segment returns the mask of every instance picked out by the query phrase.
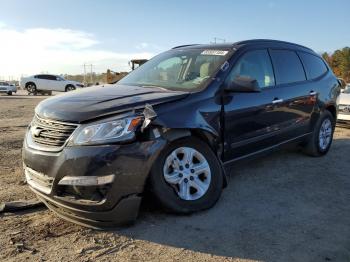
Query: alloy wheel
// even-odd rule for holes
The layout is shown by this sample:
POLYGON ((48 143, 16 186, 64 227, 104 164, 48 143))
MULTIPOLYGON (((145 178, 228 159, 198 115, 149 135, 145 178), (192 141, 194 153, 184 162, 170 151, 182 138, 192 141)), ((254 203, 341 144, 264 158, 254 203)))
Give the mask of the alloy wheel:
POLYGON ((172 151, 166 159, 163 168, 163 175, 166 182, 171 186, 172 186, 180 198, 187 201, 200 199, 207 192, 211 181, 211 172, 209 164, 205 157, 199 152, 196 149, 188 147, 179 147, 172 151))
POLYGON ((332 124, 330 120, 331 119, 326 118, 322 123, 320 128, 319 135, 319 146, 322 150, 326 150, 329 145, 331 141, 332 131, 332 124))

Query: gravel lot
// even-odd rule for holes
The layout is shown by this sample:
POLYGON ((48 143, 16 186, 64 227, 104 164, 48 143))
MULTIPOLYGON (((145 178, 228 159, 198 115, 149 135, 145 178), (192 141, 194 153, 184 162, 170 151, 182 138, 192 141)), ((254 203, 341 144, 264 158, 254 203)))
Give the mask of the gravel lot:
MULTIPOLYGON (((133 260, 154 261, 190 261, 194 260, 209 261, 350 261, 350 129, 336 128, 334 143, 328 155, 322 158, 310 158, 293 149, 275 153, 247 164, 241 163, 232 170, 230 182, 216 206, 210 210, 189 216, 177 216, 164 213, 147 200, 143 205, 137 223, 132 226, 104 232, 84 228, 62 220, 44 208, 13 214, 8 213, 0 215, 0 261, 7 261, 98 261, 129 261, 133 260)), ((29 199, 35 197, 26 185, 22 185, 21 156, 21 146, 25 130, 33 115, 35 105, 45 97, 28 97, 21 94, 10 97, 0 94, 0 202, 7 201, 29 199)))

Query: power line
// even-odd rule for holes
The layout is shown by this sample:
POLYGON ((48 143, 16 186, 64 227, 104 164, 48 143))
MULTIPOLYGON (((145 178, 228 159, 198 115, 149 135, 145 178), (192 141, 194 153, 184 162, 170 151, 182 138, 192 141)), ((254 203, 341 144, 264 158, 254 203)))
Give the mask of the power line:
POLYGON ((218 41, 224 43, 226 42, 226 39, 215 37, 213 39, 214 41, 209 43, 213 44, 217 44, 218 41))

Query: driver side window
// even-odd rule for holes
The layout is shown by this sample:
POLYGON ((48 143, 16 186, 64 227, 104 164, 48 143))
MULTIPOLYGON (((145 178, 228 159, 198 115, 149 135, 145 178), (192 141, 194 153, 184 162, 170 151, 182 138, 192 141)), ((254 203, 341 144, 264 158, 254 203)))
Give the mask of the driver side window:
POLYGON ((164 61, 163 61, 157 65, 154 71, 154 76, 157 80, 162 81, 178 81, 179 72, 183 63, 183 60, 179 57, 173 57, 164 61))
POLYGON ((229 75, 227 80, 230 82, 234 81, 238 77, 248 77, 257 80, 260 88, 270 87, 275 85, 275 81, 273 72, 272 65, 269 54, 268 54, 267 50, 256 50, 252 51, 249 51, 242 56, 235 65, 229 75))

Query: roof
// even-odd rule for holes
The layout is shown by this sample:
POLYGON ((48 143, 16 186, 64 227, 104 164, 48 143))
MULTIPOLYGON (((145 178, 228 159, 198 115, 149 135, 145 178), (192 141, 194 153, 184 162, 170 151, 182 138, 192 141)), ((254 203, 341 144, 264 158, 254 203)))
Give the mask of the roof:
POLYGON ((199 44, 183 45, 174 47, 173 49, 191 49, 195 48, 208 49, 230 49, 239 48, 243 46, 262 45, 271 45, 274 47, 292 47, 296 49, 302 49, 310 51, 312 51, 310 48, 297 44, 289 42, 277 40, 265 39, 254 39, 250 40, 246 40, 232 43, 208 44, 204 45, 199 44))

